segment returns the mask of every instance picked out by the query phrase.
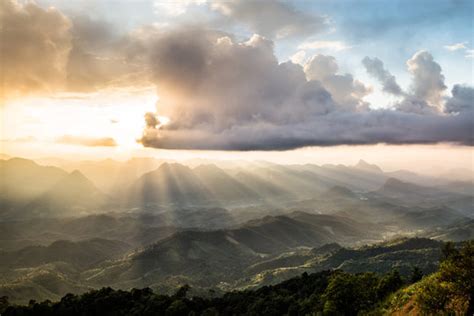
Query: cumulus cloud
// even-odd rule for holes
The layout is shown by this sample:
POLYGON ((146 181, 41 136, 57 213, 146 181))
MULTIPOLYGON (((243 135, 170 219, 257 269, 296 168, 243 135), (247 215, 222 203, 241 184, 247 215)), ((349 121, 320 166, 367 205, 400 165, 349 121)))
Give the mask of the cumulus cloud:
POLYGON ((408 91, 403 91, 397 83, 395 78, 389 71, 384 68, 383 62, 376 58, 365 57, 362 61, 368 73, 382 83, 383 91, 398 96, 403 97, 402 100, 395 105, 396 109, 404 112, 417 113, 421 114, 426 113, 439 113, 443 112, 446 86, 444 82, 444 76, 441 68, 439 64, 435 62, 433 57, 428 51, 418 51, 406 63, 408 70, 412 76, 412 81, 408 91))
POLYGON ((372 58, 366 57, 361 61, 365 67, 367 72, 381 82, 384 92, 398 96, 403 94, 402 90, 396 81, 396 78, 389 71, 384 68, 384 64, 381 60, 377 58, 372 58))
POLYGON ((70 20, 55 8, 43 9, 33 3, 19 4, 13 1, 7 0, 0 2, 0 19, 2 23, 0 33, 2 56, 0 60, 2 72, 2 87, 6 95, 44 90, 53 90, 65 83, 65 69, 72 40, 70 29, 72 25, 70 20))
POLYGON ((447 88, 444 82, 444 76, 442 73, 440 65, 434 61, 433 57, 428 51, 418 51, 412 58, 407 61, 408 70, 412 74, 413 78, 411 89, 414 96, 421 100, 424 100, 432 106, 439 108, 443 95, 444 90, 447 88))
POLYGON ((462 85, 456 84, 452 89, 451 94, 452 92, 452 97, 448 98, 445 107, 446 112, 451 113, 461 113, 465 112, 470 111, 474 121, 474 113, 471 112, 474 110, 474 88, 466 85, 462 85))
POLYGON ((305 74, 309 81, 320 81, 324 88, 330 92, 333 99, 341 106, 355 109, 368 106, 368 104, 362 98, 372 91, 358 80, 355 80, 351 74, 338 74, 339 68, 335 58, 331 56, 323 55, 318 54, 312 57, 304 67, 305 74))
POLYGON ((249 124, 260 121, 285 122, 300 121, 308 113, 332 110, 334 105, 329 93, 317 82, 308 82, 301 67, 290 62, 279 64, 273 53, 273 42, 256 35, 247 41, 238 43, 227 37, 222 37, 212 32, 189 30, 167 34, 158 40, 153 46, 150 58, 155 81, 157 85, 160 98, 158 105, 158 114, 171 118, 165 129, 177 129, 199 125, 214 131, 226 129, 235 124, 249 124))
MULTIPOLYGON (((326 146, 343 144, 406 143, 423 143, 452 142, 473 145, 472 118, 466 115, 448 115, 433 111, 404 111, 399 108, 373 111, 363 99, 370 90, 350 74, 340 74, 336 59, 332 56, 320 55, 312 56, 304 66, 290 62, 279 63, 274 55, 272 41, 257 35, 248 40, 239 42, 232 38, 218 33, 194 29, 181 29, 158 37, 151 46, 149 58, 160 98, 157 104, 157 112, 146 116, 146 127, 140 141, 144 146, 174 149, 253 150, 281 150, 313 145, 326 146), (157 116, 166 116, 171 120, 168 124, 160 126, 157 116)), ((441 73, 433 65, 434 61, 425 55, 416 54, 409 62, 415 81, 426 77, 427 71, 441 79, 441 73)), ((408 102, 418 102, 421 107, 432 107, 428 102, 433 96, 432 90, 441 89, 441 85, 434 86, 431 80, 426 88, 414 83, 410 97, 403 98, 408 102)), ((456 92, 458 99, 465 93, 456 92)))
POLYGON ((64 135, 56 140, 57 143, 75 145, 85 146, 92 147, 113 147, 118 146, 116 142, 113 138, 109 137, 96 138, 94 137, 75 136, 71 135, 64 135))
POLYGON ((312 15, 308 13, 297 10, 287 3, 282 1, 248 1, 230 0, 228 1, 211 1, 211 8, 229 19, 243 24, 249 27, 251 31, 272 38, 279 38, 305 36, 319 32, 327 27, 328 21, 327 17, 318 15, 312 15))
POLYGON ((2 94, 7 97, 32 93, 44 93, 49 94, 60 91, 88 92, 112 85, 119 85, 122 77, 126 79, 126 85, 146 84, 143 76, 144 64, 128 58, 128 49, 129 42, 127 37, 116 32, 114 27, 101 20, 94 20, 86 16, 78 15, 66 16, 55 8, 43 8, 33 2, 27 2, 23 4, 13 0, 0 1, 0 17, 2 24, 0 31, 2 50, 1 66, 3 79, 2 88, 2 94), (141 77, 137 76, 132 76, 139 73, 141 77))
POLYGON ((291 56, 290 55, 290 59, 293 63, 298 64, 304 64, 306 57, 306 52, 302 50, 299 50, 291 56))

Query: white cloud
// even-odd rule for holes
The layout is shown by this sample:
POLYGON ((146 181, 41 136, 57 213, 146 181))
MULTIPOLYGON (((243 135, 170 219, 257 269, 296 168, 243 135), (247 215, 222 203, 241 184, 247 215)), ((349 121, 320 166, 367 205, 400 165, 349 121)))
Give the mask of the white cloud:
POLYGON ((175 17, 183 14, 187 12, 189 6, 194 5, 202 5, 207 3, 207 0, 176 0, 172 1, 166 0, 156 0, 153 4, 154 9, 157 14, 163 14, 169 16, 175 17))
POLYGON ((310 41, 302 43, 298 47, 298 49, 310 49, 314 50, 321 49, 335 51, 339 51, 346 50, 352 48, 352 46, 347 46, 344 42, 340 41, 310 41))
POLYGON ((319 54, 314 56, 305 64, 304 69, 306 76, 309 80, 316 80, 322 83, 324 88, 331 93, 332 97, 337 103, 346 108, 357 109, 368 106, 368 105, 363 99, 363 97, 370 93, 371 89, 358 80, 355 80, 351 74, 338 74, 339 67, 334 57, 319 54))
POLYGON ((300 50, 298 51, 290 57, 290 59, 293 63, 297 64, 301 64, 302 66, 305 62, 306 58, 306 53, 304 50, 300 50))
POLYGON ((459 50, 466 49, 466 46, 467 42, 459 42, 461 43, 457 43, 450 45, 443 46, 445 47, 444 48, 450 51, 455 51, 459 50))
POLYGON ((408 70, 412 75, 413 79, 411 88, 411 92, 416 99, 425 101, 435 108, 441 109, 441 103, 443 96, 443 94, 447 87, 444 82, 444 75, 442 74, 442 70, 439 64, 435 62, 433 57, 428 51, 419 51, 412 56, 412 58, 407 61, 408 70))
POLYGON ((466 53, 465 57, 468 58, 474 58, 474 49, 468 49, 470 50, 466 50, 466 53))

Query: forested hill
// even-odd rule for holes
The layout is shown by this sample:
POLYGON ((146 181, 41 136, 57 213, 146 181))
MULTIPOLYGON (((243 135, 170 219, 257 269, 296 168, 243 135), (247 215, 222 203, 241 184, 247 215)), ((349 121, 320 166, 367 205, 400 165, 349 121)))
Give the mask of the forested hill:
POLYGON ((451 243, 445 245, 438 271, 431 275, 423 276, 415 267, 410 278, 402 278, 396 270, 383 275, 368 273, 352 274, 337 270, 302 275, 273 286, 267 286, 254 290, 230 292, 221 297, 213 297, 211 292, 208 297, 188 297, 189 286, 183 286, 172 296, 156 294, 149 288, 126 291, 105 288, 80 295, 67 294, 57 303, 46 301, 39 303, 32 301, 28 306, 9 306, 6 297, 2 298, 1 315, 99 315, 103 316, 112 315, 308 315, 312 314, 327 315, 472 315, 474 304, 472 296, 474 289, 474 241, 467 241, 457 248, 451 243))

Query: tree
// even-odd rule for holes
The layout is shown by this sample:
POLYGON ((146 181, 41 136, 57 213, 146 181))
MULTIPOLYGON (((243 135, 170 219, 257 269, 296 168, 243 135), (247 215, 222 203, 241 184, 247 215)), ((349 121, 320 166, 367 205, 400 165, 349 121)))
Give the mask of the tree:
POLYGON ((415 283, 419 281, 423 278, 423 274, 421 270, 418 266, 414 266, 412 269, 411 273, 410 280, 411 283, 415 283))
POLYGON ((447 242, 443 245, 442 249, 442 253, 441 255, 440 262, 442 262, 448 260, 453 257, 458 255, 459 253, 455 246, 453 242, 447 242))
POLYGON ((10 304, 9 305, 9 300, 7 296, 4 296, 0 297, 0 315, 5 311, 10 304))
POLYGON ((331 280, 323 296, 324 301, 324 313, 330 315, 356 315, 361 311, 367 310, 377 302, 377 297, 376 286, 378 279, 373 273, 364 273, 356 275, 345 273, 338 273, 331 280))
POLYGON ((377 291, 379 299, 383 299, 388 295, 393 292, 394 292, 400 288, 403 284, 403 280, 402 280, 398 270, 395 269, 381 278, 377 286, 377 291))
POLYGON ((428 314, 460 314, 472 315, 474 312, 474 303, 473 299, 474 291, 474 241, 469 241, 464 243, 460 250, 456 250, 453 245, 447 244, 443 249, 444 260, 441 264, 438 272, 423 283, 417 296, 417 300, 418 304, 423 311, 428 314))
POLYGON ((176 298, 185 298, 187 293, 190 289, 190 286, 188 284, 184 284, 186 285, 181 286, 178 290, 175 295, 176 298))
POLYGON ((190 311, 188 307, 184 301, 180 299, 176 300, 167 308, 165 315, 174 316, 188 315, 188 314, 190 311))

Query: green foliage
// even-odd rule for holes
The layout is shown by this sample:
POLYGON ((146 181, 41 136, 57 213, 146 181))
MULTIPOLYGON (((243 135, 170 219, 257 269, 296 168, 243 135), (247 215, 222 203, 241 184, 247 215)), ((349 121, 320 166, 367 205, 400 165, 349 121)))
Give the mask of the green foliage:
POLYGON ((356 315, 360 313, 366 314, 372 309, 388 295, 399 289, 404 284, 397 270, 380 277, 372 273, 351 274, 343 273, 336 274, 331 280, 323 296, 324 304, 323 314, 334 315, 356 315))
POLYGON ((395 292, 397 290, 403 285, 403 281, 397 269, 392 271, 381 278, 377 285, 377 292, 379 299, 383 299, 388 295, 391 293, 395 292))
POLYGON ((179 288, 175 295, 176 298, 185 298, 187 294, 187 292, 190 290, 190 286, 187 284, 186 284, 179 288))
POLYGON ((187 298, 190 286, 183 286, 172 296, 154 294, 151 289, 134 289, 130 291, 115 290, 108 288, 91 291, 80 296, 71 294, 65 295, 57 304, 47 301, 40 303, 33 302, 27 306, 7 307, 5 315, 119 315, 261 315, 309 315, 313 314, 344 315, 354 315, 368 311, 378 304, 383 294, 394 289, 398 284, 399 276, 395 271, 382 277, 372 273, 351 274, 340 271, 324 271, 318 273, 310 274, 304 273, 299 277, 291 279, 274 286, 266 286, 256 290, 230 292, 221 297, 206 298, 196 297, 187 298))
POLYGON ((3 313, 10 304, 9 305, 9 300, 7 296, 4 296, 0 297, 0 316, 3 313))
POLYGON ((447 242, 443 245, 442 250, 442 254, 440 260, 441 262, 449 259, 458 254, 458 251, 457 251, 453 242, 447 242))
POLYGON ((474 290, 474 241, 466 241, 460 249, 456 249, 453 244, 449 243, 443 248, 443 260, 437 273, 423 282, 417 295, 417 300, 418 304, 423 311, 428 314, 435 314, 472 315, 474 311, 474 304, 473 300, 474 290))
POLYGON ((419 281, 423 278, 423 273, 419 267, 418 266, 414 266, 411 273, 410 280, 411 283, 415 283, 419 281))
MULTIPOLYGON (((273 286, 266 286, 253 290, 229 292, 219 297, 189 297, 190 286, 182 286, 173 296, 156 294, 149 288, 125 291, 106 288, 91 291, 81 295, 66 294, 59 302, 53 303, 49 301, 33 302, 26 306, 9 306, 6 298, 1 301, 5 309, 2 315, 14 316, 41 315, 66 315, 70 316, 91 315, 203 315, 211 316, 218 315, 383 315, 394 309, 404 313, 413 313, 433 315, 459 315, 472 314, 472 294, 474 290, 474 242, 466 242, 461 249, 450 248, 437 273, 424 278, 419 282, 406 287, 398 271, 394 270, 386 274, 364 273, 353 274, 337 270, 302 275, 273 286)), ((422 272, 414 267, 411 280, 419 278, 422 272)))

